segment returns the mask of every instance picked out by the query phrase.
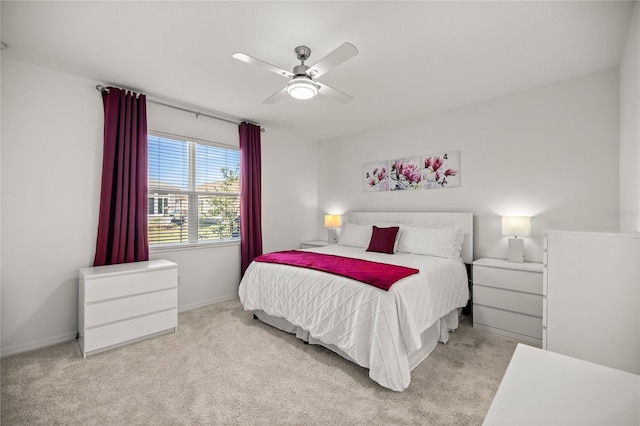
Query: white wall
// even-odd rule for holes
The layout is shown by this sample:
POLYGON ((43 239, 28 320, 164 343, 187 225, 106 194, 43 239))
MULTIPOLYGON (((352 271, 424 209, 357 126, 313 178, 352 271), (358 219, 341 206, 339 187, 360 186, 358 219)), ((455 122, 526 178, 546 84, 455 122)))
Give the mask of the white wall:
POLYGON ((614 69, 434 114, 319 143, 319 217, 326 212, 337 213, 362 210, 381 211, 470 211, 474 213, 474 257, 507 257, 507 238, 501 236, 501 215, 532 215, 532 237, 525 240, 525 258, 529 261, 542 261, 543 229, 590 230, 618 230, 618 218, 608 212, 618 208, 618 72, 614 69), (378 193, 362 192, 362 163, 447 151, 460 150, 461 187, 456 188, 378 193))
MULTIPOLYGON (((72 339, 76 336, 78 268, 92 265, 95 249, 101 173, 103 112, 100 94, 94 89, 97 82, 3 57, 1 78, 2 92, 2 143, 0 155, 1 205, 1 299, 2 356, 72 339)), ((267 127, 262 139, 263 163, 263 222, 265 251, 297 247, 302 240, 314 238, 318 231, 315 216, 317 209, 317 185, 316 144, 267 127)), ((179 310, 236 297, 239 280, 239 244, 224 246, 152 253, 151 258, 166 258, 178 262, 181 280, 179 291, 179 310)), ((196 137, 204 137, 216 125, 217 142, 237 143, 237 127, 202 118, 170 116, 149 104, 149 127, 167 131, 188 124, 196 137)))
POLYGON ((318 232, 316 217, 318 209, 318 165, 317 160, 318 152, 317 143, 293 137, 277 129, 268 127, 262 137, 262 185, 263 251, 268 252, 299 248, 301 242, 315 239, 318 232))
POLYGON ((7 354, 74 338, 77 330, 77 269, 92 264, 95 247, 100 180, 102 124, 100 97, 90 81, 28 65, 5 57, 2 62, 2 179, 2 278, 2 352, 7 354))
POLYGON ((640 5, 636 2, 625 47, 619 68, 620 76, 620 181, 620 205, 618 210, 620 217, 620 230, 624 232, 640 232, 640 5))

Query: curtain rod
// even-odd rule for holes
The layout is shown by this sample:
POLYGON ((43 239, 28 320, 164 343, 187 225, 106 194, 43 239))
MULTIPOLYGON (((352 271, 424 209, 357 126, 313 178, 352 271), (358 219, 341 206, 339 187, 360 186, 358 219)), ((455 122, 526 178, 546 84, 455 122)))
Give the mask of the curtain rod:
MULTIPOLYGON (((221 121, 236 125, 240 125, 242 121, 236 121, 222 117, 208 114, 177 106, 155 100, 150 98, 150 96, 153 97, 153 95, 144 94, 147 96, 147 100, 152 103, 181 111, 195 114, 196 118, 202 116, 221 121)), ((100 92, 108 92, 108 88, 107 88, 102 85, 96 85, 96 90, 100 92)), ((262 133, 266 130, 259 125, 259 124, 251 122, 247 120, 241 120, 259 126, 262 133)), ((134 91, 129 89, 123 89, 127 90, 134 91)))

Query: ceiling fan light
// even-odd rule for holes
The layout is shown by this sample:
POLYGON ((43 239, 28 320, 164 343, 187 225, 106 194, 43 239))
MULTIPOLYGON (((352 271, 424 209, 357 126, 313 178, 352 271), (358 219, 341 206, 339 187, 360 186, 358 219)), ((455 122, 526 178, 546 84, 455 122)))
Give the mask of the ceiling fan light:
POLYGON ((318 87, 313 81, 308 78, 304 77, 296 77, 287 84, 287 93, 294 98, 303 100, 310 99, 318 94, 318 87))

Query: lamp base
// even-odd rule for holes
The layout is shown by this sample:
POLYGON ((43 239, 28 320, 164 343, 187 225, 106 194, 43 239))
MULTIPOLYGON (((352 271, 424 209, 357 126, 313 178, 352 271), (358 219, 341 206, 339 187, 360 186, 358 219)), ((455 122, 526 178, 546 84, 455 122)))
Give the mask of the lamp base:
POLYGON ((337 230, 334 228, 328 228, 328 242, 331 243, 337 243, 338 240, 337 235, 337 230))
POLYGON ((524 262, 524 248, 523 239, 515 238, 509 238, 508 243, 508 261, 521 263, 524 262))

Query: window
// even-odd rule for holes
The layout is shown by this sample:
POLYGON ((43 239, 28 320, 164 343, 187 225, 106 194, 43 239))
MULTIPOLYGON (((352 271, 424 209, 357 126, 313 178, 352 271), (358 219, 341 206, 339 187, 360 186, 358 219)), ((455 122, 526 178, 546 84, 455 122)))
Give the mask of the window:
POLYGON ((203 141, 159 134, 148 134, 148 164, 149 168, 148 189, 148 207, 149 245, 153 247, 181 244, 199 244, 220 241, 239 240, 240 191, 239 172, 239 150, 203 141))

